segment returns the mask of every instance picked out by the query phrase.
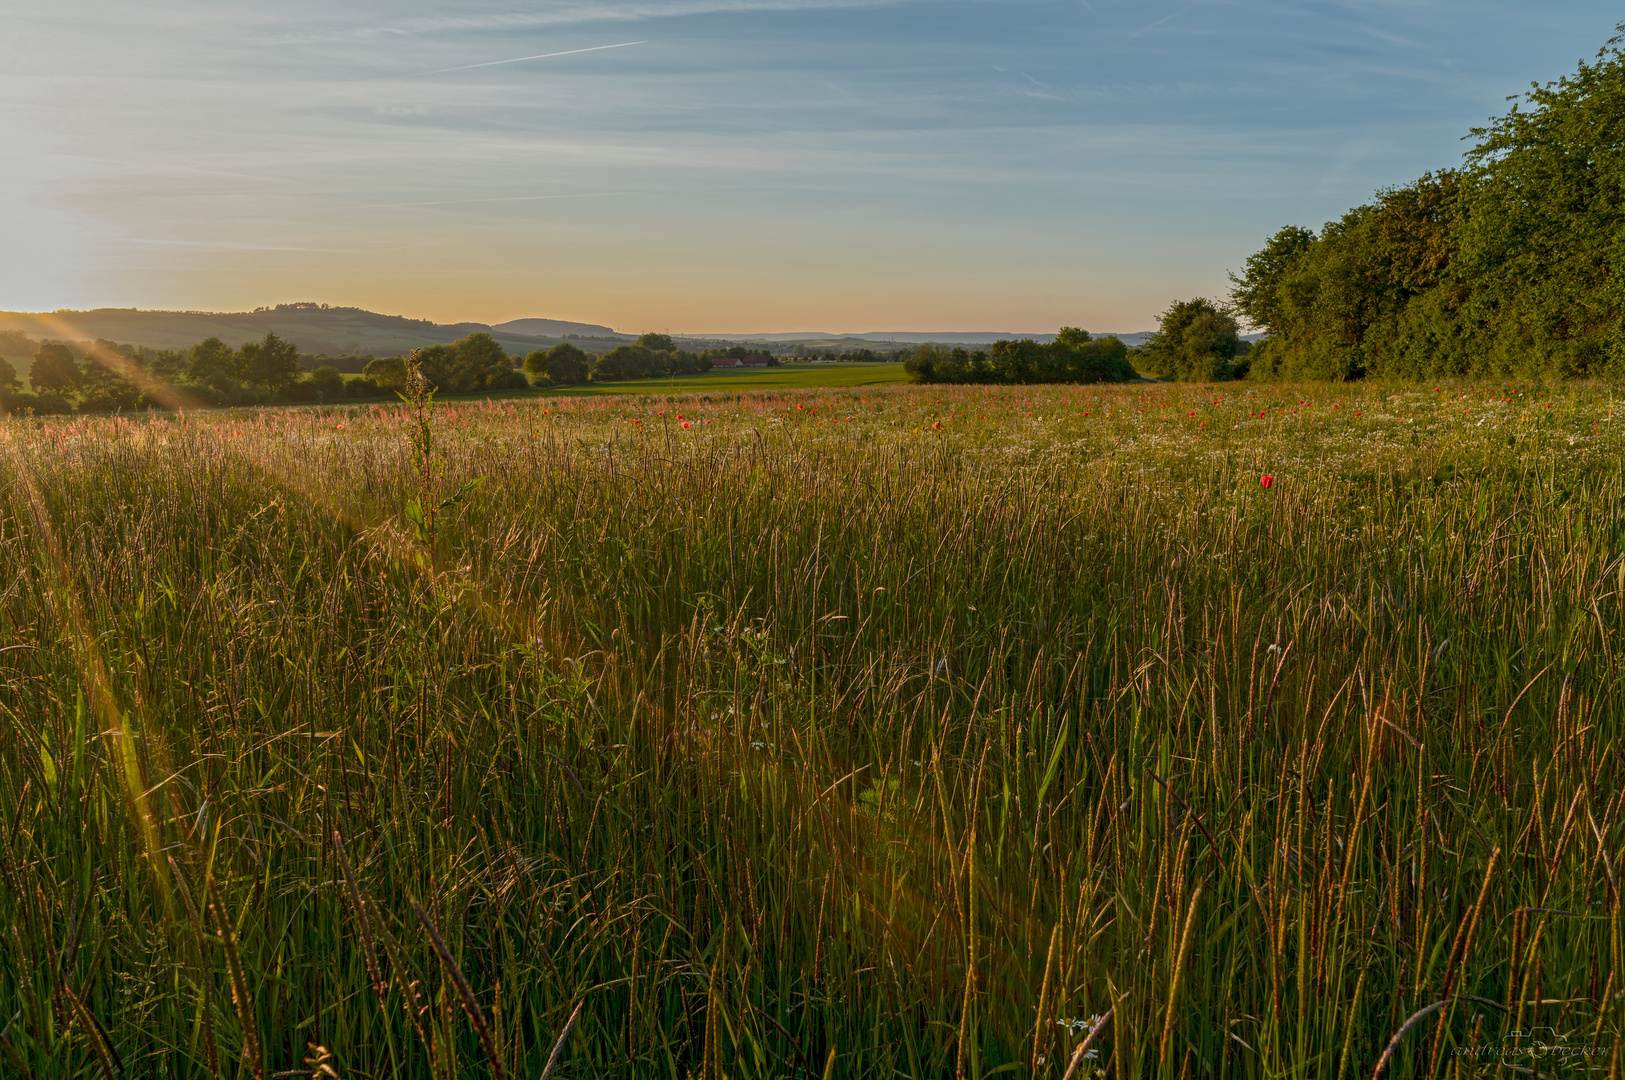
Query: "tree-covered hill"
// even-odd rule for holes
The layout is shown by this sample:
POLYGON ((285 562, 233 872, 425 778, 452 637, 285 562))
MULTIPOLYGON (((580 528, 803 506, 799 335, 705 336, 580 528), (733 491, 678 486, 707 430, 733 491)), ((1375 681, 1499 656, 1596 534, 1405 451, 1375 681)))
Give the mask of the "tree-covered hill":
POLYGON ((496 329, 474 322, 444 325, 427 321, 312 303, 292 303, 241 313, 158 311, 113 308, 35 314, 0 312, 0 332, 17 331, 31 339, 78 341, 111 340, 156 349, 184 349, 201 340, 215 337, 234 347, 263 338, 268 332, 292 343, 303 353, 333 356, 366 353, 381 355, 405 352, 411 348, 450 343, 476 332, 489 332, 512 352, 522 354, 563 337, 517 332, 530 326, 496 329))

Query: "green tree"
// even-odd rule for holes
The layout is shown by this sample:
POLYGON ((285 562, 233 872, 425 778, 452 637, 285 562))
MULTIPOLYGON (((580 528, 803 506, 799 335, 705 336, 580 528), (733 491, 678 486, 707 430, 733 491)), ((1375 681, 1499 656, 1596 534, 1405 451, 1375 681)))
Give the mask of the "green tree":
POLYGON ((36 391, 71 396, 77 393, 82 383, 82 375, 71 349, 64 344, 55 342, 43 343, 34 356, 28 380, 36 391))
POLYGON ((222 371, 234 376, 238 374, 235 352, 218 337, 210 337, 193 346, 187 356, 185 375, 188 381, 203 384, 215 371, 222 371))
POLYGON ((144 374, 134 347, 99 339, 86 352, 81 370, 80 391, 83 397, 81 409, 88 412, 106 412, 135 409, 145 402, 137 380, 144 374))
POLYGON ((314 391, 324 400, 335 400, 345 396, 345 378, 336 366, 324 365, 316 368, 309 374, 307 381, 314 391))
POLYGON ((0 358, 0 391, 18 392, 22 389, 15 367, 1 355, 0 358))
POLYGON ((591 358, 580 348, 569 342, 561 342, 546 352, 534 352, 527 357, 526 369, 538 376, 545 377, 551 385, 568 385, 586 382, 591 372, 591 358))
POLYGON ((455 343, 460 363, 487 376, 491 372, 514 367, 513 360, 501 345, 490 333, 479 332, 467 336, 455 343))
POLYGON ((1316 238, 1312 231, 1298 226, 1285 226, 1267 241, 1265 247, 1246 259, 1242 276, 1231 273, 1229 277, 1232 284, 1231 298, 1236 307, 1253 326, 1267 333, 1275 333, 1281 330, 1286 319, 1283 291, 1286 278, 1297 269, 1299 261, 1315 244, 1316 238))
POLYGON ((1222 381, 1234 378, 1236 373, 1234 364, 1240 345, 1237 320, 1226 312, 1203 312, 1186 327, 1181 344, 1182 363, 1180 374, 1181 380, 1207 382, 1222 381))
POLYGON ((1050 353, 1056 358, 1055 369, 1060 381, 1074 383, 1119 382, 1133 381, 1139 377, 1129 357, 1129 348, 1117 337, 1092 338, 1085 332, 1071 328, 1064 328, 1049 348, 1050 353))
POLYGON ((515 389, 530 385, 514 368, 512 359, 489 333, 477 332, 449 345, 436 345, 418 350, 418 366, 435 391, 458 394, 490 390, 515 389))
POLYGON ((405 390, 409 376, 405 359, 399 355, 374 359, 367 363, 362 373, 363 377, 387 392, 405 390))
POLYGON ((667 373, 674 376, 698 373, 711 370, 710 360, 703 360, 698 354, 680 349, 670 352, 656 355, 663 358, 667 373))
POLYGON ((416 349, 417 369, 427 381, 429 389, 445 393, 461 393, 470 388, 464 384, 456 349, 443 343, 416 349))
POLYGON ((643 346, 632 344, 624 344, 600 356, 592 369, 592 379, 597 382, 650 377, 655 374, 655 354, 643 346))
POLYGON ((924 344, 910 351, 903 361, 906 372, 913 381, 930 383, 1015 384, 1121 382, 1138 378, 1125 343, 1113 336, 1096 339, 1078 328, 1063 328, 1054 341, 1046 344, 1029 339, 996 341, 988 351, 969 352, 963 348, 946 349, 940 345, 924 344))
POLYGON ((160 382, 172 384, 181 380, 185 375, 187 363, 186 355, 178 350, 154 350, 146 363, 147 370, 160 382))
POLYGON ((910 351, 903 361, 905 373, 915 382, 933 383, 950 381, 951 374, 947 369, 947 362, 951 357, 941 346, 930 343, 922 343, 910 351))
POLYGON ((1574 75, 1534 88, 1505 115, 1470 133, 1480 141, 1466 156, 1468 177, 1454 277, 1472 286, 1465 300, 1466 318, 1487 337, 1488 368, 1515 368, 1518 351, 1535 349, 1559 371, 1581 354, 1609 355, 1612 375, 1625 375, 1625 120, 1625 26, 1623 22, 1592 64, 1582 62, 1574 75))
POLYGON ((644 334, 638 338, 636 344, 653 352, 659 352, 674 353, 678 351, 678 347, 674 341, 669 335, 654 332, 644 334))
POLYGON ((1176 302, 1159 317, 1159 330, 1142 347, 1139 356, 1148 369, 1159 376, 1184 381, 1223 381, 1237 377, 1234 361, 1240 349, 1239 327, 1235 316, 1206 298, 1176 302))
POLYGON ((1250 358, 1252 377, 1348 379, 1367 372, 1388 377, 1579 375, 1625 377, 1625 147, 1620 118, 1625 115, 1625 23, 1592 63, 1582 63, 1576 74, 1531 90, 1503 116, 1470 133, 1476 141, 1461 169, 1430 172, 1413 183, 1380 191, 1372 203, 1354 208, 1316 234, 1294 226, 1279 231, 1232 281, 1235 307, 1269 334, 1250 358))
POLYGON ((17 357, 31 357, 39 348, 40 342, 29 338, 22 330, 0 330, 0 357, 12 356, 17 357))
POLYGON ((284 390, 299 380, 301 373, 298 347, 272 333, 268 333, 260 343, 244 343, 237 356, 237 369, 244 381, 276 391, 284 390))

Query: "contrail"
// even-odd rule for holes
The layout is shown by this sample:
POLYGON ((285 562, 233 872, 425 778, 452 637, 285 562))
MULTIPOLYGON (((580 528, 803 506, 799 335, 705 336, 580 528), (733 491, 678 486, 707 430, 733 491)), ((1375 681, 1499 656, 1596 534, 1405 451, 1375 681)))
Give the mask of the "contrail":
POLYGON ((421 75, 432 75, 540 59, 619 48, 649 43, 645 40, 543 54, 447 68, 423 73, 421 75))
POLYGON ((1137 38, 1148 31, 1160 26, 1192 9, 1187 8, 1170 14, 1128 35, 1129 39, 1137 38))

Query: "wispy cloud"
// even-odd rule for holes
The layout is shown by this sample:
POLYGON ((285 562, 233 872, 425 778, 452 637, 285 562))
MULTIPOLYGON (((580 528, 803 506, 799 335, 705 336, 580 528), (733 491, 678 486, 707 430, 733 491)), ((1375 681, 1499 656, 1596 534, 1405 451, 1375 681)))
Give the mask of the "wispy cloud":
POLYGON ((319 298, 463 319, 569 308, 587 322, 935 322, 985 316, 999 325, 1145 326, 1170 297, 1223 289, 1222 275, 1284 222, 1334 219, 1378 188, 1450 162, 1468 125, 1505 108, 1501 95, 1555 77, 1590 55, 1617 21, 1619 0, 114 0, 9 5, 0 35, 16 46, 0 74, 0 293, 8 306, 255 306, 281 297, 319 298))
POLYGON ((422 73, 424 75, 440 74, 549 58, 621 48, 648 43, 647 40, 636 41, 553 52, 528 56, 444 68, 422 73))
POLYGON ((329 251, 334 249, 315 247, 244 242, 168 239, 144 237, 125 237, 124 242, 151 247, 230 251, 280 251, 303 252, 329 251))
POLYGON ((519 196, 397 202, 364 204, 348 207, 353 210, 361 209, 410 208, 470 204, 561 200, 568 199, 594 199, 647 193, 645 190, 628 190, 584 193, 519 196))
POLYGON ((527 29, 600 22, 626 22, 716 14, 762 12, 781 12, 897 6, 922 2, 918 0, 676 0, 676 2, 584 3, 565 5, 541 12, 519 12, 403 18, 383 24, 378 32, 406 34, 430 34, 461 31, 527 29))
POLYGON ((1127 38, 1132 39, 1137 38, 1151 30, 1163 25, 1184 14, 1191 9, 1187 8, 1171 13, 1129 34, 1127 38))

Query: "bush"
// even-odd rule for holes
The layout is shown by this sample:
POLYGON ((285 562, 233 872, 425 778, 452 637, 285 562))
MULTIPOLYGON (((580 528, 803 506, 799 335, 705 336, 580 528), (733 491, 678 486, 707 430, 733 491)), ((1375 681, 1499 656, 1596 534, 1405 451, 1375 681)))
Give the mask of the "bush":
POLYGON ((79 402, 78 411, 82 413, 95 414, 109 414, 125 408, 125 404, 119 397, 106 394, 87 395, 79 402))
POLYGON ((266 399, 264 395, 244 385, 224 370, 216 369, 208 374, 201 385, 193 388, 195 395, 215 405, 224 407, 257 404, 263 403, 266 399))
POLYGON ((345 396, 354 399, 384 396, 386 392, 373 380, 364 377, 359 379, 349 380, 345 386, 345 396))
POLYGON ((408 373, 405 359, 400 356, 391 356, 373 360, 362 370, 363 378, 384 390, 391 391, 403 390, 407 385, 408 373))
POLYGON ((531 383, 524 373, 518 370, 510 368, 504 371, 494 373, 489 377, 486 389, 499 391, 531 389, 531 383))
POLYGON ((333 365, 322 365, 311 372, 307 378, 306 382, 322 400, 334 399, 345 396, 346 390, 344 375, 333 365))
POLYGON ((65 397, 52 393, 24 393, 0 392, 0 412, 13 415, 41 415, 64 414, 74 411, 72 405, 65 397))

